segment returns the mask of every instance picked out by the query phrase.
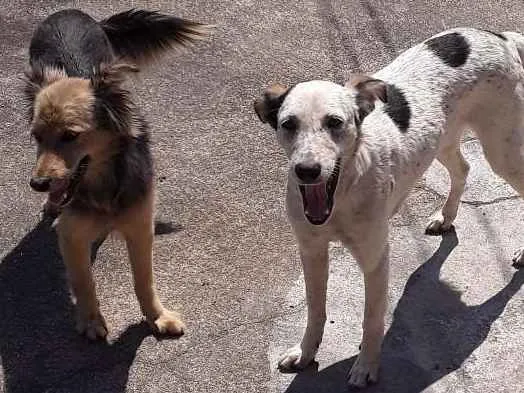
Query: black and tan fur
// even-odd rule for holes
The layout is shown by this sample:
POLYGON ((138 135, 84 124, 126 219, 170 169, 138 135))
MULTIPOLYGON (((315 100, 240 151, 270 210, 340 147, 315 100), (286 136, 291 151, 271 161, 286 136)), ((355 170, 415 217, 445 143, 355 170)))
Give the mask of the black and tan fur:
POLYGON ((178 335, 183 334, 184 326, 179 316, 163 307, 156 294, 152 272, 153 217, 154 205, 153 163, 149 145, 148 126, 133 103, 130 92, 123 86, 127 74, 139 71, 135 64, 145 64, 167 49, 186 46, 208 35, 208 26, 150 11, 132 10, 118 14, 99 22, 79 10, 64 10, 51 15, 39 25, 33 36, 30 47, 30 69, 27 73, 25 93, 30 107, 31 132, 38 145, 37 160, 30 183, 35 190, 48 193, 49 197, 45 207, 48 213, 59 214, 56 226, 60 249, 67 268, 78 311, 77 329, 92 339, 107 336, 106 324, 99 310, 95 287, 90 269, 90 247, 93 242, 113 230, 120 232, 126 241, 134 277, 135 290, 143 313, 153 328, 160 333, 178 335))

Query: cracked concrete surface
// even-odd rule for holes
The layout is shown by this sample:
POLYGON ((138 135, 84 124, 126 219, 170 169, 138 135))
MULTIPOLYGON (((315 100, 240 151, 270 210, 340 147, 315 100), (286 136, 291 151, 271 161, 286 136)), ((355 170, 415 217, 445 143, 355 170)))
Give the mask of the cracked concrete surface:
MULTIPOLYGON (((358 350, 363 297, 361 275, 351 257, 337 244, 333 244, 326 337, 318 356, 318 365, 299 375, 276 372, 277 354, 300 338, 305 316, 302 278, 294 240, 284 213, 285 160, 270 130, 259 123, 252 111, 252 99, 270 82, 292 83, 317 77, 341 82, 350 71, 373 71, 386 64, 396 54, 432 34, 451 26, 475 26, 495 31, 522 30, 524 6, 517 1, 460 0, 452 2, 403 0, 392 2, 374 0, 240 1, 54 1, 2 0, 0 10, 0 117, 3 127, 0 137, 0 209, 4 218, 0 238, 0 393, 247 392, 346 392, 344 376, 358 350), (27 185, 35 148, 29 141, 18 79, 27 61, 27 44, 36 22, 54 10, 77 6, 98 18, 132 7, 147 7, 218 25, 214 38, 188 53, 172 55, 132 81, 138 102, 152 125, 158 189, 157 220, 163 224, 155 241, 155 269, 160 295, 166 304, 183 312, 189 330, 181 340, 158 340, 141 321, 123 245, 115 236, 103 243, 93 268, 101 307, 111 328, 109 343, 88 343, 74 333, 71 305, 54 233, 38 216, 41 199, 27 185)), ((522 203, 506 185, 491 173, 474 138, 466 137, 463 150, 472 167, 454 233, 443 238, 423 236, 427 218, 443 203, 448 180, 443 168, 435 164, 416 187, 392 223, 392 259, 388 322, 380 384, 366 391, 395 393, 436 392, 524 392, 524 333, 520 327, 524 311, 523 272, 517 273, 510 267, 512 251, 524 244, 522 230, 522 203)))
MULTIPOLYGON (((509 267, 511 254, 520 244, 513 230, 520 225, 514 219, 515 209, 521 208, 521 201, 506 201, 496 205, 476 207, 462 205, 456 223, 456 230, 441 238, 421 235, 428 215, 431 211, 430 202, 427 208, 412 215, 410 221, 419 225, 392 225, 392 261, 387 334, 385 339, 380 382, 365 391, 391 393, 432 392, 524 392, 520 382, 524 376, 524 359, 522 355, 520 322, 524 308, 522 289, 524 274, 509 267)), ((315 364, 296 377, 273 370, 271 391, 288 393, 343 392, 346 373, 358 352, 361 332, 363 284, 362 275, 345 249, 339 243, 331 247, 331 262, 328 292, 328 313, 325 336, 315 364)), ((300 307, 301 315, 293 315, 278 319, 273 331, 274 339, 268 353, 270 364, 276 362, 280 353, 298 340, 305 322, 305 308, 300 307)), ((288 293, 287 306, 295 306, 303 297, 303 281, 301 277, 288 293)), ((417 191, 408 200, 406 210, 419 208, 412 204, 417 197, 417 191)))

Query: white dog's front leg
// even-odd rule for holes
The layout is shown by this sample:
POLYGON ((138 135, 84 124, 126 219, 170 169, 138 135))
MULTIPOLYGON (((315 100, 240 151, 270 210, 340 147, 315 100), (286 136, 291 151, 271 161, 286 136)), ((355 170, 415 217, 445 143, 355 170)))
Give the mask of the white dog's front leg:
POLYGON ((381 350, 384 332, 384 321, 387 303, 388 274, 389 268, 389 248, 387 244, 384 253, 380 259, 379 263, 374 265, 372 270, 368 271, 364 270, 365 288, 365 309, 363 325, 363 335, 360 352, 356 360, 348 374, 348 384, 354 386, 361 387, 365 387, 368 382, 376 382, 378 378, 381 350))
POLYGON ((328 241, 314 241, 308 239, 303 241, 299 240, 300 254, 303 267, 306 288, 307 310, 307 325, 301 343, 291 348, 285 352, 279 361, 278 366, 281 371, 293 371, 305 368, 314 358, 322 339, 325 321, 326 321, 326 293, 328 274, 328 241))

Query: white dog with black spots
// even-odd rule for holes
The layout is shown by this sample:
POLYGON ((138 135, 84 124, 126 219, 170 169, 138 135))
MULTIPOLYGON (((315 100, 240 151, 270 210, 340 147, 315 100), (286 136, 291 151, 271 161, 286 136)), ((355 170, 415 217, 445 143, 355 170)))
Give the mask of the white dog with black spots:
MULTIPOLYGON (((469 168, 460 151, 461 134, 467 129, 474 131, 493 170, 524 197, 524 36, 513 32, 499 33, 469 28, 461 28, 443 32, 407 50, 389 65, 372 76, 356 75, 344 86, 324 81, 304 82, 289 88, 277 84, 269 87, 255 103, 255 109, 261 121, 272 125, 289 159, 289 171, 287 193, 287 212, 298 242, 305 278, 308 309, 307 325, 301 343, 287 351, 278 363, 282 370, 304 369, 314 358, 322 339, 326 315, 326 292, 328 273, 328 242, 339 239, 349 249, 364 273, 365 285, 365 309, 360 353, 348 374, 348 384, 361 387, 377 380, 384 327, 388 281, 388 220, 397 210, 414 184, 436 158, 447 168, 451 181, 450 193, 441 211, 431 218, 426 231, 431 234, 439 234, 450 229, 455 218, 469 168)), ((516 253, 513 261, 516 268, 524 266, 524 250, 516 253)))

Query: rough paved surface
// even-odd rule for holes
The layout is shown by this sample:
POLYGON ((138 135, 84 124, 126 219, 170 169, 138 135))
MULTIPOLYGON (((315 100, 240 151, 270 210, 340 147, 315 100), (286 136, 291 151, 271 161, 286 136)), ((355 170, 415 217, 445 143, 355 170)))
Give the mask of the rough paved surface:
MULTIPOLYGON (((319 77, 341 82, 350 71, 373 71, 386 64, 402 50, 440 30, 455 26, 475 26, 497 31, 524 29, 524 3, 514 0, 400 1, 371 0, 239 1, 54 1, 4 0, 0 2, 0 207, 2 222, 0 241, 0 392, 94 393, 149 392, 345 392, 345 375, 358 351, 363 300, 362 278, 353 260, 338 244, 333 245, 327 329, 316 364, 302 374, 279 374, 275 367, 278 354, 301 337, 305 318, 303 284, 295 243, 285 217, 283 202, 286 162, 270 130, 259 123, 252 111, 252 99, 271 81, 291 83, 319 77), (155 238, 155 268, 159 291, 166 304, 182 311, 189 329, 181 340, 157 340, 141 321, 123 246, 117 237, 108 240, 100 250, 94 268, 101 307, 111 327, 109 343, 89 343, 74 332, 71 305, 53 231, 38 218, 42 197, 31 191, 27 182, 36 149, 28 137, 19 79, 27 60, 27 47, 34 24, 56 9, 80 7, 99 19, 130 7, 146 7, 218 25, 214 38, 189 52, 169 57, 134 81, 139 102, 152 125, 157 171, 158 201, 157 218, 168 232, 155 238)), ((447 188, 447 176, 437 165, 430 170, 393 221, 391 284, 387 330, 380 383, 366 391, 396 393, 435 392, 524 392, 524 270, 516 274, 509 264, 513 251, 524 242, 522 201, 488 170, 475 140, 469 140, 463 148, 473 168, 456 224, 456 232, 441 238, 422 235, 427 218, 441 203, 447 188)))

